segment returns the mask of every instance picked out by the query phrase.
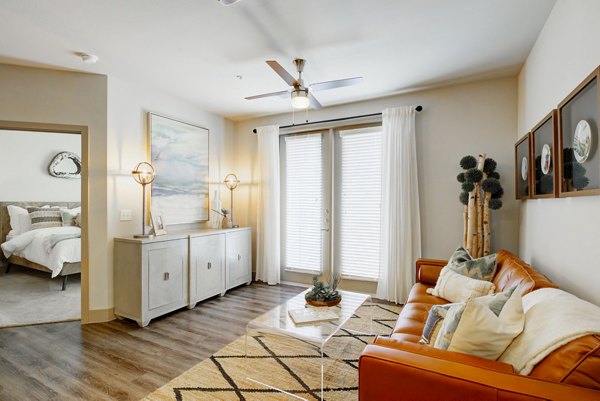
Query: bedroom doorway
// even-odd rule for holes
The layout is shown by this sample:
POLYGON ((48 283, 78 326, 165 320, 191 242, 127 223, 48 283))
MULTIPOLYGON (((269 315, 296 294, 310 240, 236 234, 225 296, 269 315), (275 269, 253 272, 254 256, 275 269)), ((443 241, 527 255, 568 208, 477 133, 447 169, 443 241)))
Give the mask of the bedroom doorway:
POLYGON ((87 230, 87 128, 80 126, 11 122, 0 122, 0 180, 0 328, 81 320, 82 313, 87 313, 87 230))

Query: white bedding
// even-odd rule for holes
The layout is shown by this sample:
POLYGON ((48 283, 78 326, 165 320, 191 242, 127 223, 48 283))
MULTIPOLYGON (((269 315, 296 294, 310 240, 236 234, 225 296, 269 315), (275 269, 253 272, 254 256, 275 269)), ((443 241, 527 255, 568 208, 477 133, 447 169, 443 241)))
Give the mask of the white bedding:
POLYGON ((14 237, 1 245, 2 251, 7 258, 13 255, 21 257, 44 266, 52 271, 52 277, 56 277, 62 269, 64 263, 75 263, 81 261, 81 239, 68 239, 60 242, 54 246, 49 253, 46 250, 49 237, 53 234, 77 234, 81 232, 80 227, 70 226, 64 226, 62 227, 52 227, 28 231, 14 237))

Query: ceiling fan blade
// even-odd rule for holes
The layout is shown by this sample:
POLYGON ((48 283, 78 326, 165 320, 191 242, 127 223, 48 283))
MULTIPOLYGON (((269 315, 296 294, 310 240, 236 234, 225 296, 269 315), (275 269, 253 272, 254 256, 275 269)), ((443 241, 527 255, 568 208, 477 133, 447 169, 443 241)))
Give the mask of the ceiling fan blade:
POLYGON ((316 91, 332 89, 342 87, 356 85, 362 83, 364 77, 355 77, 353 78, 343 79, 316 83, 309 86, 312 91, 316 91))
POLYGON ((272 60, 269 60, 265 62, 290 86, 294 86, 296 79, 289 73, 276 61, 272 60))
POLYGON ((308 96, 310 104, 310 106, 314 109, 318 109, 322 108, 322 105, 320 103, 313 95, 309 93, 308 96))
POLYGON ((263 94, 247 97, 244 99, 249 100, 250 100, 268 97, 289 97, 289 93, 288 89, 283 91, 263 94))

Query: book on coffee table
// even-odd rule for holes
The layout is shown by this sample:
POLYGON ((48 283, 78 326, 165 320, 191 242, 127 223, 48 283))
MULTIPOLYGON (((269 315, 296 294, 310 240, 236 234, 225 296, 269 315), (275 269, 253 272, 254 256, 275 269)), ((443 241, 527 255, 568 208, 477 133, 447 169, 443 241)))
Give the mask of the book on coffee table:
POLYGON ((290 310, 288 312, 294 323, 299 324, 313 323, 331 321, 337 320, 340 317, 332 310, 324 308, 304 308, 300 309, 296 309, 290 310))

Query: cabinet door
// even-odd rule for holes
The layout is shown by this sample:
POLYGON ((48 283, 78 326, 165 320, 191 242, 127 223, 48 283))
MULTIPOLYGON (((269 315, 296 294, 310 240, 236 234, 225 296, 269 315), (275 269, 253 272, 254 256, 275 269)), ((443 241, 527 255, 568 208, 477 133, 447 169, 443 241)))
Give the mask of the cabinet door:
POLYGON ((223 292, 225 288, 225 234, 217 234, 190 238, 190 303, 194 303, 205 299, 223 292))
POLYGON ((241 230, 243 231, 228 232, 226 236, 227 262, 227 287, 228 289, 251 281, 252 274, 251 251, 251 230, 241 230))
POLYGON ((187 240, 175 240, 161 243, 144 245, 144 252, 147 265, 148 291, 148 310, 150 310, 173 304, 187 305, 187 240))

